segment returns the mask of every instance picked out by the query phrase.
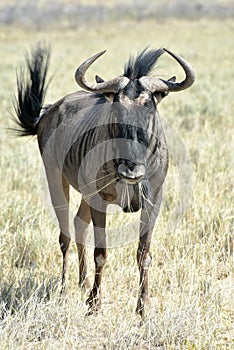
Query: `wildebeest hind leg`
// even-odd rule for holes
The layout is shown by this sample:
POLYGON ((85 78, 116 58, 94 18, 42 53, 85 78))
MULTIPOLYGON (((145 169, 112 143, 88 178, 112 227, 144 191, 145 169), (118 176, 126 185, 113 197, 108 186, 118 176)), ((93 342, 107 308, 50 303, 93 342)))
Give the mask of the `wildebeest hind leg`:
POLYGON ((69 252, 70 239, 69 228, 69 184, 63 176, 61 172, 58 168, 53 169, 49 168, 46 168, 46 172, 49 188, 51 198, 54 209, 59 223, 60 231, 59 242, 63 258, 62 275, 62 293, 64 290, 66 285, 67 277, 68 262, 69 252))
POLYGON ((90 288, 90 284, 89 280, 87 276, 86 251, 85 243, 88 231, 88 227, 91 220, 91 217, 90 208, 87 202, 82 199, 78 212, 74 219, 75 231, 76 244, 77 246, 79 262, 79 286, 83 289, 88 289, 90 288))

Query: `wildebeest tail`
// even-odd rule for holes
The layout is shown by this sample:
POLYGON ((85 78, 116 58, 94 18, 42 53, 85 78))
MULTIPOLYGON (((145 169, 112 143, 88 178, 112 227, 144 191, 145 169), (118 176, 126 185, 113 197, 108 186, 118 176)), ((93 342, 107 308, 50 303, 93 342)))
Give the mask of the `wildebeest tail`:
POLYGON ((39 120, 44 101, 45 96, 48 86, 46 80, 50 57, 50 47, 42 43, 38 43, 35 48, 32 49, 31 54, 26 54, 26 67, 21 67, 20 71, 17 74, 17 93, 14 102, 14 107, 16 114, 16 122, 20 128, 14 129, 20 136, 36 135, 39 120))

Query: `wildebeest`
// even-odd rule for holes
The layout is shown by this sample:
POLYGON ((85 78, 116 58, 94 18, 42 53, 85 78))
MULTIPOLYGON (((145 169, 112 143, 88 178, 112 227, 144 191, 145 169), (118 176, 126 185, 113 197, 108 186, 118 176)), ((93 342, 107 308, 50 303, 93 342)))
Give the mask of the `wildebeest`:
POLYGON ((80 207, 74 220, 75 228, 75 237, 78 250, 79 264, 79 287, 90 288, 87 273, 85 240, 91 219, 94 227, 94 250, 95 272, 94 283, 87 300, 89 314, 97 311, 101 304, 101 284, 102 272, 107 256, 107 248, 105 231, 107 206, 111 203, 119 205, 126 212, 134 212, 141 210, 137 261, 140 273, 139 290, 136 312, 143 316, 144 307, 148 294, 148 270, 151 262, 150 247, 152 232, 160 207, 162 196, 162 187, 168 168, 168 150, 157 106, 160 101, 170 92, 180 91, 189 88, 195 80, 195 74, 191 66, 181 57, 165 49, 145 49, 135 57, 131 56, 125 66, 123 75, 107 81, 96 75, 96 82, 89 82, 85 76, 87 70, 105 51, 96 54, 80 65, 75 74, 76 81, 83 90, 69 94, 52 105, 43 106, 47 86, 46 81, 50 55, 50 50, 46 45, 38 44, 26 58, 26 71, 21 70, 17 77, 17 94, 14 106, 21 135, 37 135, 40 150, 44 164, 52 202, 60 227, 59 241, 63 257, 62 286, 65 286, 68 261, 68 252, 71 239, 69 231, 69 185, 73 186, 82 196, 80 207), (181 65, 185 73, 185 79, 181 82, 175 82, 175 77, 165 80, 149 76, 158 59, 165 51, 181 65))

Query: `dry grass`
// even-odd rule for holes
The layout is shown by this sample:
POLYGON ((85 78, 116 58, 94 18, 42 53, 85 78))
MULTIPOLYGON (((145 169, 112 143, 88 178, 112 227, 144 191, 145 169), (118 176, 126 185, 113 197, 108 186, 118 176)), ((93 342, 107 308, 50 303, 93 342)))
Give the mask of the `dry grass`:
MULTIPOLYGON (((16 31, 0 31, 1 58, 0 115, 1 172, 0 217, 1 234, 0 239, 0 274, 1 308, 0 349, 154 349, 232 349, 234 345, 233 284, 233 134, 233 99, 232 94, 234 77, 233 62, 233 22, 205 21, 192 22, 171 20, 167 22, 129 22, 114 24, 106 31, 98 29, 62 32, 57 31, 35 33, 16 31), (191 158, 194 175, 191 204, 177 230, 166 233, 167 222, 177 197, 177 171, 172 162, 166 186, 164 205, 160 219, 155 229, 152 245, 153 262, 150 271, 150 302, 142 325, 134 313, 137 295, 138 273, 135 259, 137 242, 110 250, 103 280, 103 308, 98 316, 85 318, 85 296, 78 291, 76 250, 72 250, 69 280, 69 294, 63 301, 59 300, 61 260, 58 242, 58 229, 51 220, 41 201, 40 172, 41 164, 36 142, 29 139, 17 139, 10 137, 6 127, 13 124, 9 120, 12 92, 15 86, 15 69, 22 60, 24 50, 41 37, 51 41, 53 49, 51 72, 56 74, 49 90, 46 102, 54 101, 65 94, 77 89, 73 79, 73 73, 80 62, 93 53, 106 48, 109 52, 91 69, 90 78, 96 73, 105 78, 110 78, 122 72, 122 67, 129 55, 143 48, 148 44, 154 47, 165 46, 183 55, 194 67, 197 72, 197 84, 188 91, 170 95, 159 108, 162 116, 167 118, 180 135, 191 158)), ((161 60, 161 66, 157 73, 167 78, 175 74, 180 78, 182 74, 173 61, 165 55, 161 60)), ((92 248, 89 249, 90 278, 93 274, 92 248)), ((121 223, 122 217, 116 219, 121 223)))

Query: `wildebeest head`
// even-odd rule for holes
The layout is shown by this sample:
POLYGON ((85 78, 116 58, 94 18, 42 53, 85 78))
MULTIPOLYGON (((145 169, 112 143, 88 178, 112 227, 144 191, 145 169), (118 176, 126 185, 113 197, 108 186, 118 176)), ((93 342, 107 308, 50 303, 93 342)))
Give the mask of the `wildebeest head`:
POLYGON ((116 152, 114 161, 118 177, 123 181, 132 184, 140 182, 145 177, 149 150, 152 152, 153 143, 150 148, 149 145, 154 140, 157 144, 157 138, 160 138, 160 132, 158 124, 158 118, 157 105, 161 100, 165 96, 171 91, 179 91, 188 88, 195 81, 194 73, 189 64, 180 57, 165 49, 151 50, 146 49, 135 58, 131 57, 125 67, 123 75, 111 80, 105 81, 96 75, 96 83, 92 83, 86 80, 85 74, 90 65, 106 51, 103 51, 86 60, 77 70, 75 74, 75 78, 78 84, 83 88, 92 92, 102 93, 111 104, 111 123, 110 134, 111 138, 116 140, 116 152), (164 80, 147 76, 155 64, 157 60, 165 51, 168 52, 181 65, 185 72, 186 76, 185 80, 181 82, 175 82, 175 77, 168 80, 164 80))

